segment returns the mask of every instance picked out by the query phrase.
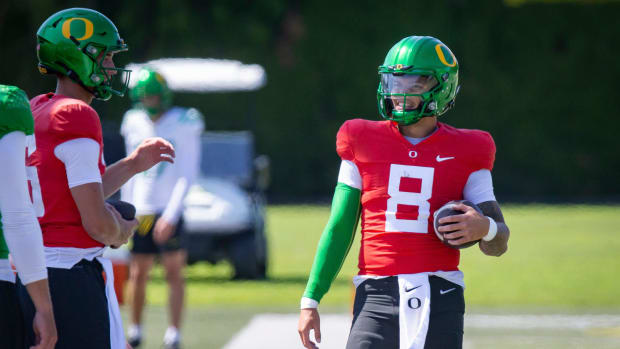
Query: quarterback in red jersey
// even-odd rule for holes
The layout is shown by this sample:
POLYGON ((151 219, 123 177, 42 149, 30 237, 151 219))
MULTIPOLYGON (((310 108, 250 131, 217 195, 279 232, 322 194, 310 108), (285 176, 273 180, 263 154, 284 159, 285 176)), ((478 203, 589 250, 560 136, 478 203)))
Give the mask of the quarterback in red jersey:
POLYGON ((35 123, 36 149, 27 159, 30 172, 31 183, 33 183, 33 198, 44 234, 44 242, 46 247, 68 247, 85 248, 102 247, 106 244, 93 239, 87 232, 81 221, 80 213, 72 196, 70 188, 92 181, 101 181, 99 177, 104 175, 106 167, 103 160, 102 130, 99 118, 95 110, 82 100, 52 93, 35 97, 30 101, 35 123), (83 178, 78 181, 68 178, 63 155, 71 145, 80 144, 85 147, 97 148, 95 165, 98 173, 92 173, 94 178, 83 178))
POLYGON ((298 331, 305 348, 317 348, 308 335, 313 329, 316 340, 320 342, 318 304, 338 272, 351 245, 360 215, 362 236, 359 257, 359 273, 353 280, 356 287, 353 323, 346 348, 462 348, 464 303, 463 292, 463 274, 459 269, 459 245, 480 239, 479 248, 487 255, 499 256, 506 251, 509 233, 493 191, 491 173, 495 157, 495 145, 490 133, 477 130, 458 129, 437 121, 437 117, 453 107, 458 88, 458 62, 448 47, 436 38, 413 36, 405 38, 392 47, 379 69, 381 80, 377 94, 379 111, 386 121, 350 120, 344 123, 337 134, 337 152, 342 160, 330 218, 321 238, 306 290, 302 299, 298 331), (464 213, 442 218, 438 221, 446 225, 438 228, 452 246, 448 246, 438 239, 433 226, 433 213, 451 200, 471 200, 483 213, 460 203, 453 208, 464 213))
MULTIPOLYGON (((74 8, 57 12, 43 23, 37 33, 37 52, 40 73, 53 74, 57 77, 57 91, 32 98, 31 104, 34 120, 35 146, 28 148, 27 171, 34 207, 41 225, 51 297, 55 308, 55 316, 59 337, 56 348, 79 348, 124 349, 126 345, 118 304, 114 291, 114 277, 110 261, 102 257, 105 246, 119 246, 127 242, 137 224, 136 220, 125 220, 113 206, 104 202, 132 176, 148 169, 162 161, 173 162, 174 150, 170 143, 160 138, 147 139, 129 156, 106 168, 103 158, 102 130, 99 117, 90 104, 94 97, 106 101, 114 94, 123 95, 129 72, 114 67, 113 55, 128 49, 113 23, 101 13, 90 9, 74 8), (113 84, 124 73, 126 78, 118 89, 113 84)), ((19 286, 19 295, 25 323, 32 322, 34 307, 23 286, 19 286)), ((36 334, 31 330, 27 335, 27 345, 33 345, 36 334)))

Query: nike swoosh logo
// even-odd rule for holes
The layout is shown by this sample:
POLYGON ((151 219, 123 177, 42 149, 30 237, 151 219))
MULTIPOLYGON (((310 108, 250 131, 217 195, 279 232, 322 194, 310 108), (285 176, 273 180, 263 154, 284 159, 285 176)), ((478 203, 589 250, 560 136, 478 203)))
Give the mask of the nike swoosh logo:
POLYGON ((456 158, 454 157, 443 157, 443 158, 438 155, 437 154, 436 161, 438 162, 442 162, 448 160, 456 158))
POLYGON ((412 291, 422 286, 420 285, 415 287, 414 287, 410 289, 407 289, 405 286, 405 292, 407 292, 407 293, 412 291))
POLYGON ((452 289, 444 290, 440 290, 440 294, 443 295, 452 291, 456 289, 457 288, 450 288, 452 289))

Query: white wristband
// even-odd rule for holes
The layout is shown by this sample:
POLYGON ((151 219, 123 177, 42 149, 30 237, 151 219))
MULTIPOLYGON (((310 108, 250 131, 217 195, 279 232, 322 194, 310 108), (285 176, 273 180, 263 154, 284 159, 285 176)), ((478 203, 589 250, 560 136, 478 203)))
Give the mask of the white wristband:
POLYGON ((493 240, 497 234, 497 225, 493 218, 486 216, 486 217, 489 221, 489 230, 486 236, 481 239, 487 242, 493 240))
POLYGON ((318 302, 315 300, 310 298, 304 297, 303 298, 302 296, 300 309, 315 308, 319 307, 318 306, 318 302))

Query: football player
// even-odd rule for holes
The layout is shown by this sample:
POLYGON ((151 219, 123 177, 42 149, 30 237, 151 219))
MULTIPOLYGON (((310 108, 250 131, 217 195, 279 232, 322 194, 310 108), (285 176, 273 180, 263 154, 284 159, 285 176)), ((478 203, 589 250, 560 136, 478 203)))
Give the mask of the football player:
POLYGON ((35 306, 33 329, 38 338, 35 348, 53 349, 56 342, 57 335, 47 277, 41 232, 30 198, 26 178, 25 155, 27 140, 33 133, 33 121, 27 96, 22 90, 14 86, 0 85, 0 162, 4 165, 0 175, 0 211, 1 215, 0 238, 0 347, 10 349, 24 349, 21 313, 18 303, 15 285, 15 277, 8 258, 9 250, 20 278, 24 284, 35 306))
POLYGON ((182 244, 182 218, 183 200, 199 170, 201 149, 200 136, 204 129, 203 117, 196 109, 172 107, 172 94, 163 76, 153 68, 145 67, 139 71, 136 85, 130 90, 130 95, 135 107, 125 113, 121 127, 121 133, 124 137, 128 153, 134 150, 145 138, 157 136, 166 139, 174 145, 178 155, 174 165, 162 163, 132 178, 121 190, 123 200, 135 205, 140 225, 132 239, 130 271, 131 299, 131 324, 128 330, 129 343, 134 347, 140 344, 142 336, 142 313, 145 301, 145 293, 148 276, 156 255, 161 255, 161 261, 164 268, 169 289, 169 325, 164 335, 164 348, 174 349, 180 347, 180 335, 179 331, 184 300, 184 280, 183 271, 186 261, 186 253, 182 244))
MULTIPOLYGON (((126 344, 118 304, 113 286, 113 274, 110 261, 101 257, 105 246, 119 246, 127 242, 137 224, 136 220, 126 220, 110 205, 104 201, 132 176, 148 169, 161 161, 173 162, 174 148, 164 139, 147 139, 127 157, 106 168, 103 158, 102 131, 98 113, 89 105, 94 98, 107 100, 113 95, 123 95, 129 73, 114 67, 113 54, 127 50, 127 46, 121 38, 115 25, 102 14, 91 9, 73 8, 55 13, 42 24, 37 33, 37 52, 40 73, 55 75, 57 80, 56 91, 35 97, 30 102, 33 115, 36 148, 30 149, 26 160, 34 207, 42 230, 51 296, 53 302, 59 339, 56 348, 125 348, 126 344)), ((30 299, 22 287, 18 285, 18 291, 26 322, 32 321, 34 310, 30 299)), ((26 334, 30 345, 33 341, 34 332, 26 334)))
POLYGON ((302 298, 298 331, 305 348, 317 348, 308 335, 312 329, 317 343, 321 340, 318 304, 338 272, 352 243, 358 220, 361 214, 361 249, 359 255, 359 273, 353 280, 356 287, 353 321, 346 348, 462 348, 464 304, 463 291, 463 275, 459 268, 459 250, 443 244, 433 232, 433 212, 449 201, 466 199, 478 205, 484 214, 480 214, 473 208, 462 204, 455 207, 464 214, 441 218, 440 223, 450 223, 440 229, 455 247, 466 242, 480 240, 479 247, 484 254, 498 256, 506 252, 509 233, 493 191, 491 173, 495 156, 495 145, 490 134, 480 130, 457 129, 436 120, 453 106, 458 89, 458 62, 448 47, 436 38, 425 36, 411 36, 403 39, 391 48, 379 69, 380 81, 377 93, 379 113, 386 121, 347 120, 337 133, 337 151, 342 161, 332 204, 331 215, 320 241, 305 292, 302 298))

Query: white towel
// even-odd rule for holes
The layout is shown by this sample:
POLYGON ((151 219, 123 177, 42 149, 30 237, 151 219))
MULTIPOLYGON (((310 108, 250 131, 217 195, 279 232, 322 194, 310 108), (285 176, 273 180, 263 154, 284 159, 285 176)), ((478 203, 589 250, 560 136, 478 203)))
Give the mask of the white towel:
POLYGON ((114 280, 113 267, 111 262, 109 259, 102 257, 97 257, 97 259, 102 265, 106 274, 106 294, 108 302, 108 307, 110 326, 110 335, 111 349, 122 349, 126 348, 126 342, 124 334, 122 320, 118 303, 114 287, 114 280))
POLYGON ((399 292, 400 296, 399 311, 400 349, 423 349, 424 347, 429 324, 430 306, 430 284, 426 273, 418 274, 404 274, 398 275, 399 292))

